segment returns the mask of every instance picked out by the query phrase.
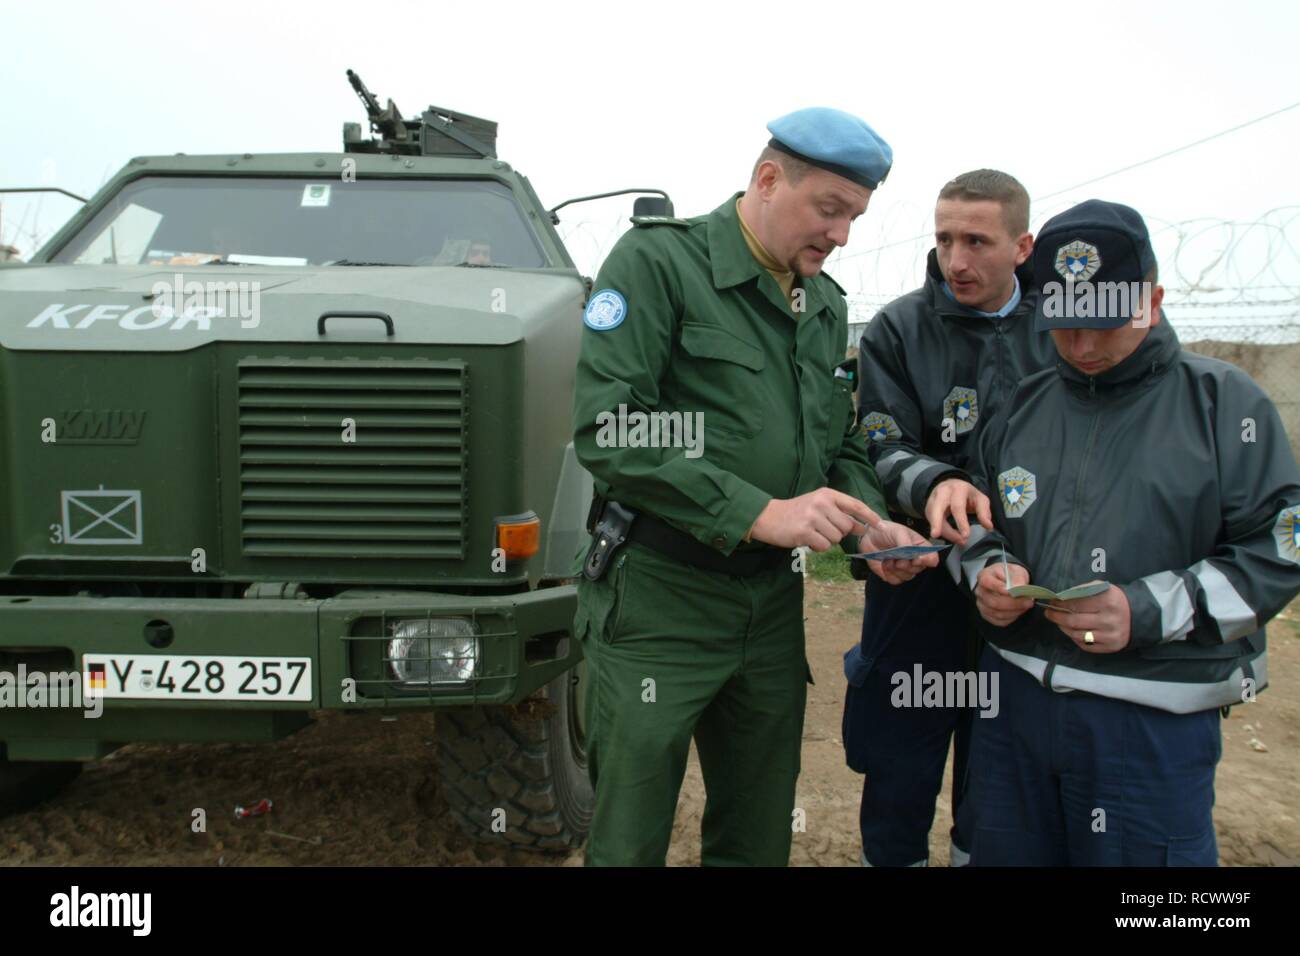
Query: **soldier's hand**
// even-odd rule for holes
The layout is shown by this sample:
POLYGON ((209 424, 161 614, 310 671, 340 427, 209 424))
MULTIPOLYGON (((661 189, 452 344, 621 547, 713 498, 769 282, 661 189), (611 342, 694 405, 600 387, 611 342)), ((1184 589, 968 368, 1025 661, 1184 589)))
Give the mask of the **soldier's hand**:
MULTIPOLYGON (((905 525, 883 520, 860 537, 861 546, 864 551, 877 551, 909 545, 928 545, 929 541, 905 525)), ((939 558, 938 553, 932 553, 908 560, 867 561, 869 569, 880 578, 891 585, 901 584, 927 569, 937 567, 939 558)))
POLYGON ((932 538, 941 537, 955 544, 964 545, 969 537, 968 513, 974 513, 979 523, 990 531, 993 527, 989 498, 967 481, 956 478, 950 478, 938 483, 931 491, 925 507, 925 516, 930 524, 930 534, 932 538), (950 513, 955 529, 947 520, 950 513))
POLYGON ((1007 575, 1012 587, 1029 583, 1030 577, 1028 570, 1022 566, 1011 564, 1003 566, 1000 562, 987 567, 978 574, 975 592, 977 607, 982 617, 990 624, 997 627, 1007 627, 1034 606, 1033 598, 1016 598, 1007 593, 1007 575))
POLYGON ((1124 591, 1112 584, 1108 590, 1092 597, 1078 599, 1054 605, 1045 611, 1045 617, 1059 627, 1080 649, 1090 653, 1114 653, 1128 646, 1131 634, 1131 617, 1130 606, 1124 591), (1093 643, 1087 643, 1087 634, 1092 634, 1093 643))
POLYGON ((759 516, 749 534, 752 539, 783 548, 808 547, 817 552, 827 551, 849 533, 860 533, 881 523, 881 519, 867 506, 855 498, 829 488, 823 488, 791 499, 772 499, 759 516))

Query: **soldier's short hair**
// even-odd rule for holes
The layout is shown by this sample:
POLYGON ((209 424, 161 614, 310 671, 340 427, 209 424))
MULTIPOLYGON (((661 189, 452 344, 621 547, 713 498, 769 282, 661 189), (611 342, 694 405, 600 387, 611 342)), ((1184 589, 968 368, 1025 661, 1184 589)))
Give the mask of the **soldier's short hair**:
POLYGON ((781 167, 786 177, 792 185, 798 184, 810 170, 814 169, 813 165, 767 145, 763 150, 754 165, 751 175, 751 184, 756 180, 758 169, 764 161, 773 161, 781 167))
POLYGON ((1023 185, 1015 178, 1007 173, 991 169, 978 169, 963 173, 944 185, 938 196, 939 200, 953 199, 963 201, 995 201, 1002 207, 1004 223, 1011 236, 1018 237, 1029 230, 1029 196, 1023 185))

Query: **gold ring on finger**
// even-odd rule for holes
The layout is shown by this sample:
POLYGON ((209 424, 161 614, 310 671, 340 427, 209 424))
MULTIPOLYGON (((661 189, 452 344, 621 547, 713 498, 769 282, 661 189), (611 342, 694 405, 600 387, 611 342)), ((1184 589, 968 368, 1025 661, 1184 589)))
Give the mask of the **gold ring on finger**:
POLYGON ((1089 630, 1084 633, 1083 638, 1085 645, 1091 645, 1095 644, 1095 637, 1093 631, 1089 630))

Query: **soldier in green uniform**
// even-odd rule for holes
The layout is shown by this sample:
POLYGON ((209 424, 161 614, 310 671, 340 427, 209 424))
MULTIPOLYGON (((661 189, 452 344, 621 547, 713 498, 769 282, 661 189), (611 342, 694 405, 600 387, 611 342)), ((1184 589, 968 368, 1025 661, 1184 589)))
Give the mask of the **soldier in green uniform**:
MULTIPOLYGON (((868 125, 846 113, 821 108, 797 111, 768 125, 773 137, 754 170, 748 189, 697 219, 646 218, 624 236, 606 258, 585 312, 574 412, 575 452, 596 481, 591 544, 583 563, 575 627, 588 661, 587 749, 596 802, 586 861, 593 865, 662 865, 693 736, 708 790, 702 829, 703 864, 785 865, 799 817, 794 806, 807 683, 799 546, 824 552, 847 537, 872 551, 927 542, 911 529, 887 521, 880 486, 854 419, 851 379, 839 370, 848 340, 843 289, 820 270, 889 169, 892 151, 868 125)), ((938 563, 931 555, 871 562, 874 573, 896 584, 938 563)))

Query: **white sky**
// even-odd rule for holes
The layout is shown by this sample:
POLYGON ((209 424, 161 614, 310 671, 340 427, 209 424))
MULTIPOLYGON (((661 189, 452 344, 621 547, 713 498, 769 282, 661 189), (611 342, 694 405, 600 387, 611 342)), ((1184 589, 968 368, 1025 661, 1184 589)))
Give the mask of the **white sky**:
MULTIPOLYGON (((896 166, 830 271, 853 295, 890 296, 915 285, 927 241, 874 250, 927 231, 937 188, 959 171, 987 165, 1011 172, 1039 197, 1300 101, 1300 5, 1287 2, 1208 2, 936 3, 585 3, 336 3, 5 3, 1 65, 0 186, 57 185, 88 196, 134 154, 339 151, 341 123, 365 118, 343 72, 353 67, 381 100, 391 96, 409 117, 430 103, 497 120, 500 156, 530 177, 544 203, 627 186, 664 187, 681 215, 701 215, 744 186, 770 119, 803 106, 827 104, 861 115, 893 144, 896 166)), ((1095 197, 1130 203, 1145 214, 1154 231, 1171 221, 1211 219, 1203 236, 1177 258, 1180 270, 1195 272, 1230 252, 1215 268, 1219 285, 1300 285, 1300 258, 1282 237, 1300 246, 1300 192, 1294 168, 1300 141, 1300 108, 1179 155, 1035 205, 1034 225, 1078 200, 1095 197), (1242 234, 1222 222, 1248 223, 1284 206, 1269 219, 1291 230, 1242 234)), ((590 273, 626 223, 631 197, 568 209, 562 229, 580 266, 590 273)), ((69 199, 3 197, 3 239, 30 253, 32 229, 47 238, 76 206, 69 199)), ((1173 256, 1172 232, 1158 240, 1162 259, 1173 256)))

